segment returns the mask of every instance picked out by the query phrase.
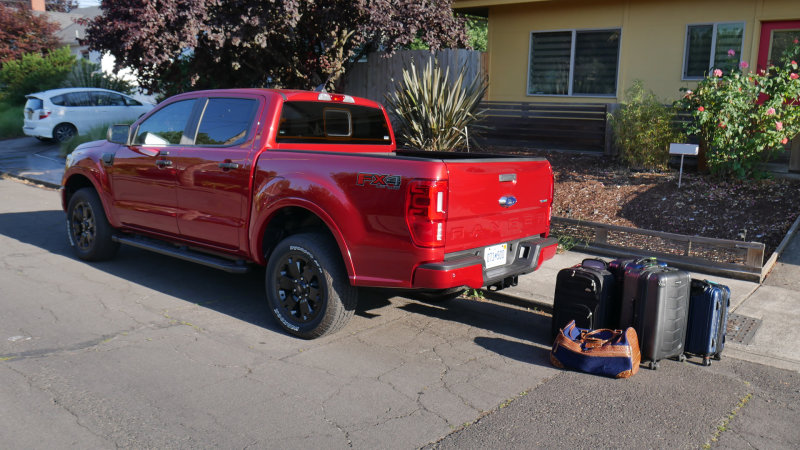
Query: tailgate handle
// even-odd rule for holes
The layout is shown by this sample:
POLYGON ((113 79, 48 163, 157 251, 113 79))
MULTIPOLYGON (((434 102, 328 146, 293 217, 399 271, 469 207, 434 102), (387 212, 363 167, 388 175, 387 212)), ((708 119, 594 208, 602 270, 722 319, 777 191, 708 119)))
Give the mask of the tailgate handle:
POLYGON ((517 176, 514 172, 510 174, 500 174, 499 177, 499 181, 502 182, 516 182, 517 176))

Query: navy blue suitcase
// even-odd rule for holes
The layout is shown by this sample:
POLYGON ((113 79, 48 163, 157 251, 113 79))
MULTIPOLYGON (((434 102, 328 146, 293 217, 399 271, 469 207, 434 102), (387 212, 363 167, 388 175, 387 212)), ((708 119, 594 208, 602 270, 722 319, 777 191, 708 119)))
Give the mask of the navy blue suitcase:
POLYGON ((700 280, 692 279, 691 284, 691 292, 689 308, 688 324, 685 348, 686 352, 703 358, 702 363, 705 367, 711 364, 711 358, 719 360, 725 343, 728 313, 730 302, 730 289, 726 286, 706 280, 700 280))

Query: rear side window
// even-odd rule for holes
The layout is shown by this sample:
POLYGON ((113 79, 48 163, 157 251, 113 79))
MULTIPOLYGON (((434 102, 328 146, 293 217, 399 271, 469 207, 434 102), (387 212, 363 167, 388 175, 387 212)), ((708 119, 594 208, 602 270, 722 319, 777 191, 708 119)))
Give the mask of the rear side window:
POLYGON ((142 103, 132 98, 128 97, 124 97, 125 104, 128 106, 140 106, 143 104, 142 103))
POLYGON ((382 110, 368 107, 337 103, 333 104, 320 102, 287 102, 283 104, 278 134, 276 138, 276 142, 299 143, 325 143, 375 145, 390 145, 391 141, 388 127, 382 110))
POLYGON ((36 110, 43 109, 43 102, 41 99, 33 97, 29 97, 31 98, 28 98, 24 107, 25 110, 36 110))
POLYGON ((189 99, 170 104, 159 110, 149 117, 139 125, 133 144, 136 145, 174 145, 181 144, 183 134, 192 112, 196 99, 189 99))
POLYGON ((95 105, 100 106, 124 106, 125 103, 121 95, 113 93, 99 91, 95 91, 91 92, 91 96, 95 105))
POLYGON ((256 99, 230 98, 210 98, 202 115, 195 141, 195 145, 228 146, 238 145, 244 142, 254 118, 258 103, 256 99))
POLYGON ((88 91, 82 92, 73 92, 64 94, 65 98, 65 106, 81 107, 86 106, 94 106, 94 103, 88 91))
POLYGON ((50 100, 52 104, 59 106, 65 106, 65 97, 64 95, 61 95, 53 97, 50 100))

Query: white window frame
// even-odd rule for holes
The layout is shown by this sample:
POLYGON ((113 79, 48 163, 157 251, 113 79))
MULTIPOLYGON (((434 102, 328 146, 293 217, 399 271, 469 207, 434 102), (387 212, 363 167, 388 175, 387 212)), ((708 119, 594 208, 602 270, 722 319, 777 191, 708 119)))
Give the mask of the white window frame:
POLYGON ((741 63, 743 54, 746 34, 746 21, 728 21, 726 22, 704 22, 687 24, 685 28, 684 37, 684 43, 683 62, 681 72, 681 81, 693 81, 705 79, 703 76, 686 76, 688 60, 689 28, 695 26, 712 26, 712 38, 708 70, 715 66, 715 55, 717 35, 717 29, 719 25, 724 25, 741 24, 742 28, 742 40, 740 49, 737 56, 738 60, 737 64, 741 63))
POLYGON ((529 37, 529 41, 528 60, 526 76, 526 96, 531 97, 576 97, 599 98, 616 98, 618 95, 621 60, 622 40, 623 32, 622 27, 611 27, 609 28, 566 29, 546 30, 535 30, 530 32, 529 37), (591 32, 594 31, 619 31, 619 44, 617 54, 617 61, 615 85, 613 94, 573 94, 573 88, 575 64, 576 36, 578 32, 591 32), (531 93, 530 67, 532 63, 532 43, 533 35, 539 33, 554 33, 557 32, 572 32, 571 36, 570 65, 568 81, 568 94, 539 94, 531 93))

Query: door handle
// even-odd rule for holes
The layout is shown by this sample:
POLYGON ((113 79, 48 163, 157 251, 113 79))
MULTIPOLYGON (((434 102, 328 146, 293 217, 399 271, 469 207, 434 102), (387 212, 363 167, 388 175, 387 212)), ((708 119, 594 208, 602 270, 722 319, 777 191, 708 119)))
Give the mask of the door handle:
POLYGON ((170 167, 172 166, 173 162, 169 160, 165 160, 161 159, 163 160, 158 160, 157 159, 156 164, 159 168, 170 167))
POLYGON ((222 162, 218 164, 219 167, 223 169, 237 169, 241 166, 237 163, 231 162, 222 162))

